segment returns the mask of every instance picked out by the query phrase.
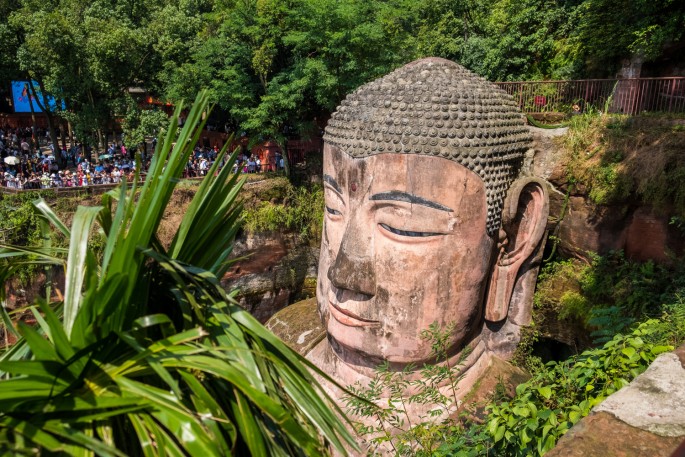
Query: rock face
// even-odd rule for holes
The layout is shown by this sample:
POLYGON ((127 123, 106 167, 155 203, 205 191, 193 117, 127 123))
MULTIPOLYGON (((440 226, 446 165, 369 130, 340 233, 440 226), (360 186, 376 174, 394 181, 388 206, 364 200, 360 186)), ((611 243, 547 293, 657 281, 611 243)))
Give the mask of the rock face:
MULTIPOLYGON (((670 253, 682 254, 683 248, 682 238, 675 228, 669 224, 670 217, 660 214, 648 206, 635 207, 617 206, 597 208, 583 197, 571 196, 568 200, 566 213, 560 223, 558 235, 561 241, 559 247, 560 251, 567 256, 588 259, 588 252, 606 253, 612 250, 623 250, 628 258, 640 261, 654 260, 661 262, 668 261, 670 253)), ((553 204, 552 215, 557 207, 560 213, 562 204, 558 200, 553 204)))
POLYGON ((316 283, 316 271, 318 263, 318 249, 300 241, 296 235, 273 233, 267 233, 254 236, 246 236, 236 242, 233 257, 238 259, 234 266, 222 279, 222 284, 226 290, 239 289, 237 299, 240 305, 262 322, 266 322, 275 312, 300 299, 314 296, 316 283))
POLYGON ((615 457, 664 457, 684 455, 673 453, 685 438, 685 365, 685 344, 674 353, 663 354, 656 359, 648 369, 627 386, 610 396, 594 409, 592 413, 577 424, 561 439, 556 447, 546 455, 550 457, 615 457))
POLYGON ((596 206, 578 190, 567 196, 569 185, 562 148, 556 144, 556 139, 567 133, 568 128, 554 129, 544 129, 531 127, 535 153, 529 166, 531 175, 547 180, 550 185, 550 229, 554 230, 559 240, 559 251, 566 257, 574 257, 588 260, 588 252, 603 254, 613 250, 623 250, 628 258, 640 261, 653 260, 659 262, 668 262, 671 254, 682 255, 685 247, 683 237, 677 228, 670 224, 670 217, 663 211, 659 212, 650 206, 631 202, 620 205, 606 206, 596 206))

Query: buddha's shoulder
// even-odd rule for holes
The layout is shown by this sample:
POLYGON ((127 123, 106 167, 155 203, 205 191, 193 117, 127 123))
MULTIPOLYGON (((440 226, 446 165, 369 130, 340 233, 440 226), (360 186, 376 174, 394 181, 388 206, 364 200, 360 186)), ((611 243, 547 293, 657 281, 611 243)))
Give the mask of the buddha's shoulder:
POLYGON ((306 355, 321 341, 325 338, 326 332, 320 320, 317 308, 316 298, 311 298, 297 302, 282 309, 272 316, 265 324, 267 328, 292 348, 301 354, 306 355))

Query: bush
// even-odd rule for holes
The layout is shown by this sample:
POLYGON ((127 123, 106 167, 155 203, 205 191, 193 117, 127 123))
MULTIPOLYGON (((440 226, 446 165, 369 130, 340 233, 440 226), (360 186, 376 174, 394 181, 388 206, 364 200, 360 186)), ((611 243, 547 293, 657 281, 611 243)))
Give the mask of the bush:
MULTIPOLYGON (((46 190, 38 192, 24 192, 16 194, 6 194, 0 195, 0 243, 17 246, 35 246, 41 243, 42 237, 40 220, 32 203, 39 198, 54 198, 54 191, 46 190)), ((13 275, 24 286, 28 285, 38 270, 38 266, 29 263, 19 264, 15 262, 13 266, 13 275)), ((57 245, 63 246, 66 244, 64 238, 52 232, 51 239, 57 245)), ((8 268, 8 260, 0 260, 0 265, 4 268, 8 268)))
POLYGON ((626 259, 622 251, 615 251, 605 256, 591 255, 590 265, 576 260, 565 260, 546 264, 541 271, 534 300, 537 315, 542 309, 550 308, 562 318, 576 318, 591 332, 595 344, 604 343, 614 335, 625 330, 632 324, 647 317, 659 317, 664 311, 664 303, 673 303, 676 299, 676 295, 681 289, 685 289, 685 260, 674 261, 672 265, 656 264, 650 261, 642 263, 626 259))
POLYGON ((305 239, 316 240, 320 239, 322 231, 324 200, 323 187, 318 185, 295 187, 288 183, 285 192, 285 196, 282 203, 274 203, 270 201, 262 201, 252 208, 246 208, 243 212, 244 226, 249 232, 280 231, 292 231, 298 233, 305 239))
POLYGON ((598 205, 626 204, 637 200, 659 209, 668 211, 682 217, 685 213, 685 159, 682 153, 685 137, 680 121, 667 116, 650 116, 598 115, 587 114, 571 118, 568 133, 560 140, 566 152, 565 158, 568 182, 574 184, 576 190, 588 195, 590 200, 598 205))

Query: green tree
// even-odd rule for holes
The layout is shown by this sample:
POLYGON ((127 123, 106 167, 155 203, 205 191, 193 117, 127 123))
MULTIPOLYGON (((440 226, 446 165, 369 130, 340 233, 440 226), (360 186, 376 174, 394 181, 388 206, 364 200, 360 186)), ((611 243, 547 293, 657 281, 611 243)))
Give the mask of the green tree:
POLYGON ((584 0, 578 7, 572 38, 577 41, 579 58, 586 60, 589 72, 601 72, 614 71, 620 65, 621 59, 627 58, 634 54, 640 55, 648 61, 657 58, 663 51, 665 46, 682 40, 685 27, 685 4, 676 0, 584 0))
POLYGON ((164 130, 168 124, 168 117, 165 112, 157 109, 152 109, 146 110, 140 109, 131 98, 128 103, 127 112, 126 116, 123 121, 122 127, 126 142, 131 150, 140 146, 145 147, 146 137, 153 136, 163 136, 164 130))

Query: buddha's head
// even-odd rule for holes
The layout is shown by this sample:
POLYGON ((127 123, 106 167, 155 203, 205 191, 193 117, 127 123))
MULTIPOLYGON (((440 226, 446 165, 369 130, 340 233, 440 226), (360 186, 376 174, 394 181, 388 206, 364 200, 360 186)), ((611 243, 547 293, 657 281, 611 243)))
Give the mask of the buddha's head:
MULTIPOLYGON (((531 136, 513 100, 499 89, 455 63, 433 57, 414 62, 360 88, 345 99, 330 120, 324 138, 324 179, 326 207, 317 292, 318 307, 334 350, 342 359, 371 366, 385 360, 396 364, 429 361, 432 343, 421 338, 421 332, 434 323, 443 328, 450 324, 456 325, 449 339, 450 352, 456 353, 483 332, 485 320, 497 327, 506 320, 521 267, 536 251, 545 230, 547 204, 545 187, 539 181, 519 178, 524 153, 530 148, 531 136)), ((516 300, 528 300, 517 293, 516 300)))

